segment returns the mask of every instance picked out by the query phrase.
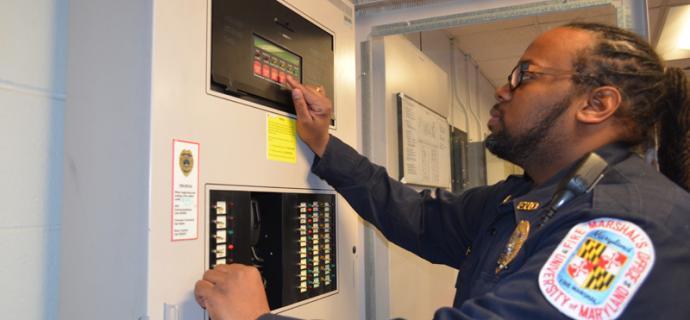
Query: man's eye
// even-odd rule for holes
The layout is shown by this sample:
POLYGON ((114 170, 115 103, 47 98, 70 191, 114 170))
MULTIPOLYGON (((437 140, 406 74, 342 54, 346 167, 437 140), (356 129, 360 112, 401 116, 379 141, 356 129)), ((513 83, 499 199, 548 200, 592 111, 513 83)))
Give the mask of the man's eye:
POLYGON ((522 79, 523 81, 528 80, 534 79, 536 74, 532 72, 527 71, 523 71, 522 79))

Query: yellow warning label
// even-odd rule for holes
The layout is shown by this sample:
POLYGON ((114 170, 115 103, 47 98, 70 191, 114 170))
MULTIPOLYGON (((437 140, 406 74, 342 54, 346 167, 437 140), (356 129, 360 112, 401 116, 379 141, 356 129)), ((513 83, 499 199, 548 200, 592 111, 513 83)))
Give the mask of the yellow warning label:
POLYGON ((296 137, 296 124, 295 120, 287 117, 271 114, 267 114, 267 156, 269 160, 291 163, 296 163, 297 146, 296 137))

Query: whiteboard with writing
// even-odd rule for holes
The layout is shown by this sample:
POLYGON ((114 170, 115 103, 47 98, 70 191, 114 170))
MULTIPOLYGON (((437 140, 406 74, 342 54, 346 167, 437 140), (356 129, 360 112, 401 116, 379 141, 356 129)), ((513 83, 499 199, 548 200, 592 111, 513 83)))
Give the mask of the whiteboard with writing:
POLYGON ((400 181, 407 184, 445 188, 451 188, 450 128, 447 119, 403 93, 397 93, 399 156, 400 181))

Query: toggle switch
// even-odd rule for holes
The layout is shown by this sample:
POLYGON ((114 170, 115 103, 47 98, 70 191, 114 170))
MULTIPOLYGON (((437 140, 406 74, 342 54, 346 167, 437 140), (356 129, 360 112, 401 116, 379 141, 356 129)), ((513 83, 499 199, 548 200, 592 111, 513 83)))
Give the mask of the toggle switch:
POLYGON ((225 201, 218 201, 215 206, 216 212, 217 215, 226 214, 227 212, 227 205, 225 201))
POLYGON ((217 245, 215 250, 211 251, 216 255, 216 258, 221 258, 226 257, 227 252, 226 249, 225 245, 217 245))
POLYGON ((227 222, 226 215, 218 215, 215 221, 214 222, 216 226, 217 229, 222 229, 226 228, 227 222))
POLYGON ((218 243, 225 243, 226 241, 226 234, 225 230, 217 230, 215 235, 213 235, 213 239, 214 237, 216 241, 218 243))

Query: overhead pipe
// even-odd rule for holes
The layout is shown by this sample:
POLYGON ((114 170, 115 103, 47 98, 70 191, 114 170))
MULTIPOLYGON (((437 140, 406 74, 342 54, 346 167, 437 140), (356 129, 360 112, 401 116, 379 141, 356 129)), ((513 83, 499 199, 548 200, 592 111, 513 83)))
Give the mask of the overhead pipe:
POLYGON ((483 138, 483 133, 481 115, 481 111, 479 101, 479 78, 480 72, 478 64, 474 63, 473 63, 475 67, 475 99, 477 106, 477 122, 480 138, 481 141, 483 138))
MULTIPOLYGON (((470 112, 476 121, 477 123, 477 128, 479 136, 479 140, 482 140, 481 133, 481 121, 474 111, 472 107, 472 103, 470 95, 470 85, 469 81, 465 81, 466 87, 465 94, 468 107, 470 112)), ((468 54, 465 53, 464 58, 465 56, 465 80, 469 80, 469 68, 468 63, 471 62, 468 54)))
POLYGON ((451 106, 451 117, 454 106, 454 101, 457 100, 462 108, 464 114, 465 124, 465 131, 467 129, 468 139, 471 139, 469 123, 469 115, 466 107, 463 103, 458 94, 457 89, 457 73, 455 60, 455 51, 456 51, 454 38, 450 38, 450 46, 451 80, 452 93, 451 106))

